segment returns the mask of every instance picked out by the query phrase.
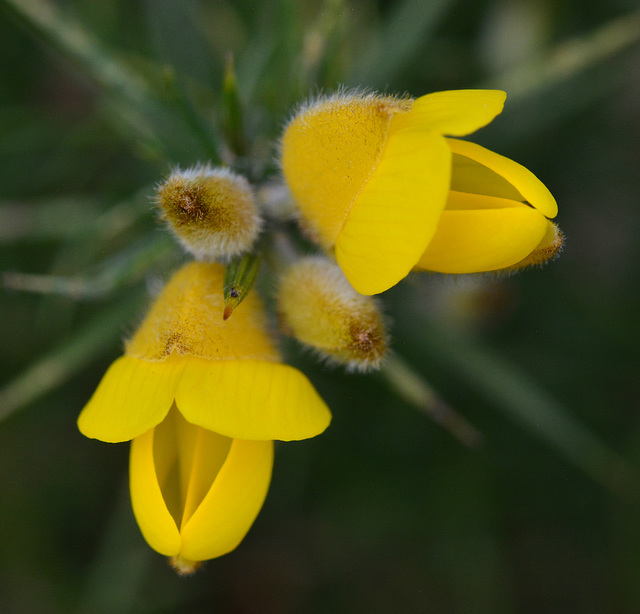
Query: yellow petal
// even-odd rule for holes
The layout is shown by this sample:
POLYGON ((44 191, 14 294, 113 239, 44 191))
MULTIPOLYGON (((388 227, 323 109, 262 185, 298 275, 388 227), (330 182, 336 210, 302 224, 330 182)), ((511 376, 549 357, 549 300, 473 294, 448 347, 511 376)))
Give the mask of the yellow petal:
POLYGON ((156 474, 154 459, 154 429, 137 438, 132 442, 130 458, 130 491, 133 509, 137 522, 144 537, 151 547, 160 553, 167 556, 175 556, 180 552, 182 541, 176 524, 166 505, 156 474))
POLYGON ((185 427, 195 431, 195 437, 191 445, 189 456, 189 463, 184 463, 186 470, 188 466, 188 473, 183 480, 185 487, 185 497, 182 524, 183 528, 200 505, 216 479, 219 471, 226 461, 232 443, 231 439, 214 432, 198 427, 193 426, 182 419, 185 427))
POLYGON ((536 248, 523 260, 513 265, 514 269, 524 268, 536 265, 541 265, 548 261, 557 257, 562 250, 564 242, 564 235, 557 225, 549 221, 548 224, 546 234, 536 248))
POLYGON ((180 527, 184 508, 185 489, 182 485, 184 481, 184 473, 185 458, 181 456, 185 445, 185 435, 189 434, 187 429, 180 428, 185 424, 194 431, 198 428, 186 422, 177 409, 174 403, 166 418, 153 430, 153 445, 156 479, 160 488, 165 504, 178 527, 180 527))
POLYGON ((177 356, 197 356, 209 360, 235 359, 278 360, 278 355, 264 329, 264 316, 260 301, 256 293, 250 293, 234 317, 226 321, 222 317, 225 308, 223 294, 224 267, 218 263, 200 262, 191 262, 184 265, 171 278, 155 301, 136 333, 127 343, 126 355, 158 363, 177 356))
MULTIPOLYGON (((509 181, 488 167, 466 156, 454 153, 452 159, 452 172, 450 189, 454 191, 481 195, 492 196, 519 202, 524 202, 524 197, 509 181)), ((456 142, 452 140, 448 140, 449 143, 456 142)))
POLYGON ((353 202, 376 166, 386 141, 390 119, 396 111, 407 110, 410 105, 410 101, 386 96, 338 93, 303 106, 286 128, 281 143, 281 163, 284 176, 301 213, 300 222, 309 235, 327 250, 333 246, 353 202))
POLYGON ((185 370, 176 395, 176 403, 183 416, 191 423, 232 438, 259 440, 297 440, 316 436, 326 429, 331 419, 330 412, 309 381, 300 371, 284 364, 256 361, 222 361, 210 362, 193 358, 185 370))
POLYGON ((255 441, 233 440, 228 455, 211 488, 182 530, 182 545, 181 556, 192 561, 204 560, 220 556, 234 549, 240 542, 248 531, 260 510, 266 496, 270 481, 273 459, 273 441, 255 441))
POLYGON ((391 122, 390 135, 380 163, 354 204, 347 220, 337 240, 335 250, 336 258, 346 277, 358 292, 367 295, 383 292, 397 283, 406 276, 419 259, 435 232, 438 219, 445 205, 450 178, 450 151, 443 137, 433 131, 426 131, 415 125, 396 130, 394 124, 400 116, 396 115, 391 122))
POLYGON ((187 422, 174 405, 165 420, 153 430, 153 447, 155 474, 155 480, 159 486, 165 505, 178 527, 183 527, 200 504, 211 487, 220 469, 226 460, 231 444, 231 439, 194 425, 187 422))
POLYGON ((528 256, 540 242, 547 230, 548 220, 536 210, 522 204, 495 198, 452 192, 447 208, 443 213, 436 234, 418 263, 417 268, 444 273, 470 273, 496 270, 511 266, 528 256))
POLYGON ((116 360, 107 371, 94 394, 78 418, 78 427, 85 436, 108 442, 118 442, 130 440, 154 427, 162 421, 170 409, 181 373, 184 366, 184 360, 168 360, 162 363, 153 363, 127 356, 123 356, 116 360))
POLYGON ((490 123, 503 109, 506 93, 498 90, 454 90, 429 94, 416 99, 409 113, 401 117, 401 122, 419 123, 424 129, 430 129, 443 134, 458 136, 463 136, 471 133, 490 123))
POLYGON ((483 193, 495 196, 514 198, 513 194, 504 192, 504 184, 500 184, 495 178, 491 179, 489 173, 478 170, 474 162, 492 171, 511 185, 522 198, 516 199, 528 203, 548 218, 554 218, 557 214, 557 203, 549 191, 537 177, 522 165, 473 143, 456 139, 447 139, 448 144, 454 156, 454 167, 452 177, 452 189, 477 193, 483 193), (469 162, 457 159, 457 155, 465 157, 469 162))

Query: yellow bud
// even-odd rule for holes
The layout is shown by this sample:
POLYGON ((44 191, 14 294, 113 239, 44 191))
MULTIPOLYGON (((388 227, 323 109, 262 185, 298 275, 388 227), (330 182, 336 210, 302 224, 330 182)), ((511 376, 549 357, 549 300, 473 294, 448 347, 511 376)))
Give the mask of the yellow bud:
POLYGON ((161 211, 161 216, 184 248, 199 259, 213 259, 228 260, 249 250, 260 232, 262 221, 255 202, 253 191, 247 180, 225 168, 213 168, 208 165, 199 165, 186 170, 176 169, 157 189, 156 201, 161 211))
POLYGON ((363 371, 379 367, 388 345, 382 316, 373 297, 358 294, 349 283, 338 266, 321 257, 305 257, 290 267, 281 279, 278 295, 278 309, 284 328, 304 344, 318 351, 321 356, 331 361, 344 364, 350 369, 363 371))

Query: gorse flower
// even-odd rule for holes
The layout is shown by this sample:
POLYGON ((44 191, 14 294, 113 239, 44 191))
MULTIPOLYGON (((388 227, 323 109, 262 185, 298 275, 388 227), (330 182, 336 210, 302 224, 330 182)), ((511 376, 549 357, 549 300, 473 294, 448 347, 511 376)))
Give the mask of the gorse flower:
POLYGON ((281 140, 281 168, 298 208, 302 227, 336 262, 320 255, 299 257, 281 225, 259 250, 252 249, 263 225, 251 184, 233 171, 204 164, 174 172, 156 189, 156 203, 175 238, 199 261, 184 265, 170 280, 127 345, 124 354, 111 365, 77 422, 85 436, 108 442, 130 441, 130 491, 134 514, 145 540, 181 573, 191 573, 201 562, 230 552, 241 542, 261 509, 270 484, 275 440, 298 440, 316 436, 327 428, 332 415, 305 375, 282 362, 266 331, 261 304, 251 289, 264 254, 277 265, 289 261, 280 278, 276 307, 282 328, 325 359, 361 371, 381 367, 388 341, 381 310, 372 295, 385 291, 414 269, 453 273, 507 270, 544 262, 559 252, 563 235, 550 220, 558 213, 555 201, 543 184, 522 165, 459 138, 488 124, 502 109, 506 94, 498 91, 462 91, 434 93, 415 100, 373 94, 341 93, 305 104, 288 124, 281 140), (209 260, 227 261, 226 268, 209 260))
POLYGON ((270 481, 274 440, 299 440, 320 434, 330 423, 330 412, 303 373, 279 362, 279 356, 265 332, 261 305, 251 293, 232 319, 222 321, 224 267, 216 264, 192 262, 177 272, 160 294, 136 334, 127 342, 125 355, 113 363, 77 421, 83 435, 109 442, 131 441, 130 478, 132 504, 140 529, 150 545, 162 554, 172 557, 178 570, 191 571, 199 561, 217 557, 235 548, 249 529, 261 507, 270 481))
POLYGON ((302 226, 313 239, 334 256, 353 287, 362 294, 375 294, 392 287, 414 268, 447 273, 468 273, 497 270, 540 262, 556 253, 562 237, 549 219, 557 214, 557 204, 547 189, 531 172, 514 162, 477 145, 445 136, 464 136, 488 124, 502 109, 506 95, 501 91, 465 90, 430 94, 414 100, 373 94, 340 93, 305 104, 288 123, 281 140, 281 169, 300 211, 302 226))

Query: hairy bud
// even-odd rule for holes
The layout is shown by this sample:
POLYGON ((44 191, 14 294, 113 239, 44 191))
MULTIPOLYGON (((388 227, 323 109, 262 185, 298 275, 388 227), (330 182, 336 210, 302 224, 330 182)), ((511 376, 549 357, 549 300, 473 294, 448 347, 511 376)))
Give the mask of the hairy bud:
POLYGON ((197 258, 226 261, 249 250, 260 232, 262 222, 255 201, 253 190, 245 178, 224 168, 215 168, 207 166, 198 166, 185 170, 176 169, 157 189, 156 201, 161 211, 161 216, 184 248, 197 258))
POLYGON ((285 330, 304 344, 314 349, 323 357, 331 361, 346 365, 349 369, 365 371, 371 368, 378 368, 387 348, 387 339, 382 316, 374 299, 357 293, 345 278, 339 267, 322 257, 307 257, 300 260, 289 268, 281 279, 278 296, 278 309, 285 330))

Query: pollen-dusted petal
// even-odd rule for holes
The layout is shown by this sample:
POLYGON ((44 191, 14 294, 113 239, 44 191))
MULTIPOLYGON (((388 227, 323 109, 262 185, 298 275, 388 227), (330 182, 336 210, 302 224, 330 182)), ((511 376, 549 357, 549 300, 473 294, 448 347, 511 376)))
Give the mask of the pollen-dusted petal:
POLYGON ((159 424, 168 413, 173 401, 178 382, 184 367, 184 360, 178 359, 169 360, 162 363, 152 363, 128 356, 123 356, 116 360, 108 369, 98 387, 78 418, 78 426, 83 435, 107 442, 119 442, 131 440, 159 424))
POLYGON ((316 436, 326 429, 331 419, 329 410, 309 381, 301 372, 287 365, 260 361, 222 361, 210 362, 193 359, 189 364, 179 385, 176 397, 177 408, 189 422, 232 438, 259 440, 298 440, 316 436))
POLYGON ((126 345, 126 354, 151 361, 162 361, 179 356, 196 356, 211 360, 238 359, 278 360, 279 356, 264 329, 265 318, 257 293, 250 293, 232 319, 223 320, 224 304, 223 290, 224 278, 224 266, 214 263, 192 262, 185 265, 174 274, 156 300, 136 333, 126 345))
MULTIPOLYGON (((455 166, 452 181, 452 188, 479 193, 488 193, 481 190, 491 189, 490 185, 496 185, 495 181, 485 184, 488 173, 478 173, 476 177, 482 176, 485 180, 477 179, 467 179, 468 187, 464 189, 456 185, 456 175, 467 173, 468 178, 477 172, 472 170, 474 164, 469 164, 467 170, 463 170, 465 165, 460 160, 456 160, 456 155, 465 157, 472 161, 489 169, 511 184, 521 196, 520 201, 528 203, 548 218, 554 218, 557 214, 558 210, 556 201, 544 184, 530 171, 523 166, 510 159, 495 153, 476 144, 458 139, 446 139, 454 155, 455 166)), ((488 195, 503 196, 505 193, 490 191, 488 195)))
POLYGON ((233 440, 228 455, 209 491, 182 530, 182 544, 181 557, 195 561, 204 560, 220 556, 234 549, 245 536, 262 507, 270 483, 273 459, 273 441, 255 441, 233 440))
POLYGON ((150 546, 160 553, 167 556, 175 556, 180 552, 182 541, 176 524, 166 505, 157 477, 154 459, 154 429, 138 437, 131 443, 130 464, 130 494, 135 517, 143 535, 150 546))
POLYGON ((505 92, 497 90, 454 90, 429 94, 416 99, 411 109, 406 115, 400 117, 401 122, 419 123, 425 129, 430 129, 446 135, 462 136, 472 133, 490 123, 496 116, 502 112, 506 96, 505 92))
POLYGON ((333 246, 352 204, 376 166, 384 147, 390 120, 396 111, 408 109, 410 101, 388 97, 356 94, 338 94, 309 103, 302 108, 286 127, 281 143, 281 164, 283 173, 293 196, 302 214, 301 224, 315 240, 328 250, 333 246))
POLYGON ((513 265, 527 256, 540 242, 546 231, 548 220, 538 211, 520 203, 490 197, 451 192, 448 205, 442 215, 436 234, 417 264, 416 268, 445 273, 469 273, 498 270, 513 265))
POLYGON ((369 295, 383 292, 397 283, 408 274, 426 248, 436 230, 438 219, 445 206, 450 177, 451 154, 444 138, 435 132, 422 130, 419 126, 407 126, 399 130, 395 130, 396 115, 391 123, 388 142, 378 167, 356 200, 336 243, 336 258, 345 275, 355 289, 362 294, 369 295))

